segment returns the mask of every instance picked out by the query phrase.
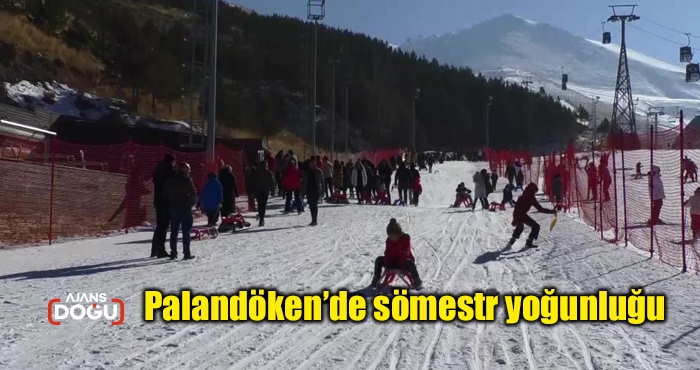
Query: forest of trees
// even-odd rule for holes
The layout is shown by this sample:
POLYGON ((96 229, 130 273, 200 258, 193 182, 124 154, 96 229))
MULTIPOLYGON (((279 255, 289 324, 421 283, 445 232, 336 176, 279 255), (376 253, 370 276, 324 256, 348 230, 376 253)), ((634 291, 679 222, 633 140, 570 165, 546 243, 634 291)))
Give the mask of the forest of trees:
MULTIPOLYGON (((565 142, 577 136, 583 128, 575 121, 583 112, 572 112, 550 97, 532 93, 522 86, 476 76, 467 68, 446 66, 411 53, 395 50, 383 41, 360 34, 318 25, 318 139, 322 146, 329 146, 331 97, 331 60, 337 60, 335 92, 336 146, 344 143, 345 88, 349 89, 348 95, 350 124, 354 131, 375 148, 405 147, 409 145, 413 101, 417 88, 421 91, 416 101, 418 149, 467 149, 485 145, 487 100, 493 98, 489 113, 491 146, 497 148, 533 148, 565 142)), ((73 48, 88 50, 106 65, 111 83, 129 87, 134 95, 147 94, 160 101, 172 101, 189 93, 190 75, 187 65, 192 53, 190 35, 192 0, 0 0, 0 8, 24 14, 42 30, 60 37, 73 48)), ((310 109, 313 23, 287 17, 258 15, 221 2, 219 7, 218 98, 218 117, 221 125, 248 129, 268 136, 283 128, 288 129, 307 139, 311 137, 310 109)))

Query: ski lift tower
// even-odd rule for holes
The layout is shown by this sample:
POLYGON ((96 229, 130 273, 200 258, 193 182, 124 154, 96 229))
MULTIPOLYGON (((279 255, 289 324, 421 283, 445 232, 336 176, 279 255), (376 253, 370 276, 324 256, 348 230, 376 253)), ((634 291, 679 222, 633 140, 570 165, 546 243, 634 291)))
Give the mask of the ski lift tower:
POLYGON ((317 59, 318 37, 318 21, 325 19, 325 4, 326 0, 308 0, 307 5, 307 19, 314 22, 313 70, 312 87, 312 105, 311 114, 312 136, 312 154, 317 155, 316 138, 316 127, 317 83, 317 59))
POLYGON ((204 144, 199 140, 195 143, 193 137, 194 127, 199 125, 201 118, 207 113, 206 104, 207 97, 206 82, 206 77, 208 74, 208 60, 211 32, 211 6, 205 0, 192 0, 193 4, 191 31, 191 35, 184 40, 189 43, 190 53, 186 58, 183 65, 188 73, 186 84, 188 87, 186 94, 189 99, 189 118, 188 116, 189 131, 186 138, 182 135, 180 145, 182 148, 198 149, 204 149, 204 144))
POLYGON ((626 23, 639 20, 640 16, 634 15, 634 11, 637 5, 610 5, 613 12, 607 22, 621 22, 621 44, 619 61, 611 126, 611 130, 616 127, 620 128, 624 132, 636 134, 636 117, 633 106, 632 91, 630 79, 626 47, 625 30, 626 23), (623 10, 629 10, 624 13, 623 10))

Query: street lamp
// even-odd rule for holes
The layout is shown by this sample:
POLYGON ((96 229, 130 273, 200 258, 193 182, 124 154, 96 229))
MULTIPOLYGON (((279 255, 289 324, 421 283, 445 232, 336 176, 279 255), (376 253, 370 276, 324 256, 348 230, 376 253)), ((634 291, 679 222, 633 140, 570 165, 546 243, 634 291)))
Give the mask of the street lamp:
MULTIPOLYGON (((413 98, 412 111, 412 129, 411 144, 412 148, 411 149, 414 156, 416 156, 416 101, 418 98, 421 91, 418 87, 415 91, 415 94, 413 98)), ((414 161, 418 159, 414 158, 414 161)))
POLYGON ((307 5, 307 19, 314 21, 314 48, 313 67, 312 96, 311 122, 312 128, 312 135, 313 155, 315 156, 317 152, 316 143, 316 109, 317 93, 316 89, 317 81, 317 52, 318 30, 318 21, 325 19, 325 4, 326 0, 308 0, 307 5))

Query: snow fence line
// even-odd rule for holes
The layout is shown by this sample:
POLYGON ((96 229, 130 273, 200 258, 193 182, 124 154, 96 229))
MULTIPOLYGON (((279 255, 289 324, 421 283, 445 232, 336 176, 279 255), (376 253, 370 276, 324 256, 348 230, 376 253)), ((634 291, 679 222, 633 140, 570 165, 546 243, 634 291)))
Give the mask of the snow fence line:
POLYGON ((229 322, 266 322, 270 321, 307 322, 320 322, 328 319, 333 322, 362 322, 370 318, 378 322, 410 322, 495 321, 496 309, 502 298, 506 308, 505 323, 509 325, 517 324, 522 320, 550 325, 560 322, 621 321, 634 325, 665 320, 665 295, 643 295, 643 288, 631 288, 629 294, 621 295, 610 294, 607 290, 601 290, 593 294, 572 294, 556 295, 556 288, 544 288, 542 294, 498 294, 479 292, 461 295, 421 295, 407 289, 397 288, 389 292, 368 297, 343 290, 333 293, 326 289, 318 294, 300 295, 285 295, 269 289, 255 289, 241 290, 231 295, 218 295, 194 294, 189 290, 167 295, 158 290, 148 289, 144 291, 144 322, 158 321, 158 315, 164 321, 229 322))
POLYGON ((583 221, 600 233, 600 239, 616 244, 622 242, 626 246, 631 246, 685 272, 690 270, 700 275, 700 251, 697 237, 700 237, 700 214, 692 215, 686 211, 686 204, 699 186, 697 164, 700 160, 700 129, 685 123, 682 110, 678 127, 655 132, 653 127, 647 132, 600 135, 598 147, 594 142, 588 152, 577 151, 573 143, 569 143, 565 151, 538 156, 525 152, 486 150, 491 167, 496 169, 504 176, 507 164, 518 160, 522 163, 526 182, 537 182, 541 178, 541 190, 553 204, 557 204, 552 179, 557 172, 562 177, 562 193, 561 208, 567 210, 575 209, 583 221), (659 176, 652 182, 650 175, 651 169, 659 169, 659 176), (653 183, 657 186, 655 195, 651 192, 653 183))

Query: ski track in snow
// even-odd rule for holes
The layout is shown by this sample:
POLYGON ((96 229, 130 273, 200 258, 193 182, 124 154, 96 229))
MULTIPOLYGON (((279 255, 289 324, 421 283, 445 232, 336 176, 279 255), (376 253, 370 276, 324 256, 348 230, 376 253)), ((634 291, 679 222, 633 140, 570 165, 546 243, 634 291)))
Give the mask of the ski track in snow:
MULTIPOLYGON (((141 258, 149 253, 151 233, 139 232, 89 240, 76 240, 55 245, 0 251, 0 369, 257 369, 692 369, 700 362, 700 316, 700 297, 696 296, 700 278, 690 273, 686 274, 630 250, 598 241, 597 234, 578 221, 562 216, 551 235, 544 229, 540 251, 497 261, 493 256, 509 240, 511 209, 506 213, 447 208, 454 201, 454 187, 463 180, 471 187, 471 175, 486 164, 455 162, 437 166, 439 173, 423 173, 424 194, 419 207, 320 205, 320 226, 308 228, 309 215, 281 215, 279 198, 272 201, 266 228, 222 235, 214 240, 192 242, 195 261, 177 262, 141 258), (214 323, 142 321, 144 288, 157 288, 170 294, 185 289, 204 294, 228 294, 250 287, 275 289, 282 293, 309 294, 327 290, 356 290, 369 285, 374 259, 383 253, 386 223, 393 216, 411 236, 419 270, 425 281, 423 293, 454 294, 493 290, 501 294, 515 292, 541 294, 543 286, 580 295, 603 289, 626 294, 631 286, 643 286, 646 293, 666 293, 666 322, 635 326, 622 323, 560 323, 548 326, 537 323, 505 324, 505 304, 501 299, 495 322, 377 323, 370 316, 362 323, 280 323, 214 323), (57 328, 46 323, 46 303, 52 298, 65 298, 69 292, 103 292, 126 302, 125 324, 114 327, 103 321, 65 321, 57 328)), ((549 225, 549 216, 531 213, 541 225, 549 225)), ((500 200, 500 191, 490 196, 490 201, 500 200)), ((524 237, 513 248, 522 248, 524 237)))

